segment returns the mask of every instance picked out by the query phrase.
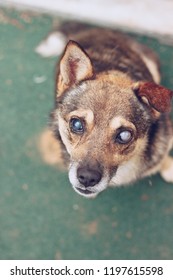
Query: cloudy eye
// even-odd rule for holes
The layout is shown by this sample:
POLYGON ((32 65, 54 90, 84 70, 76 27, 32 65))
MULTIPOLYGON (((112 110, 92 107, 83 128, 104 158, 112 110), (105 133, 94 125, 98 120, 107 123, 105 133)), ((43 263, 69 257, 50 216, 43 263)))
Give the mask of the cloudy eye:
POLYGON ((132 139, 133 136, 131 131, 127 130, 124 130, 122 131, 116 135, 116 142, 118 142, 120 144, 125 144, 129 143, 132 139))
POLYGON ((82 134, 84 131, 84 125, 83 121, 78 118, 75 118, 75 117, 71 119, 70 122, 70 128, 72 132, 78 134, 82 134))

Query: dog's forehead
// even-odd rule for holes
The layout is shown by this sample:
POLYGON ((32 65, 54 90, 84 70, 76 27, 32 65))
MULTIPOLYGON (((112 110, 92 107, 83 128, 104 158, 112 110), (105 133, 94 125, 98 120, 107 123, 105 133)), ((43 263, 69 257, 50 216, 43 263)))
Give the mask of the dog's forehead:
POLYGON ((64 114, 68 114, 73 111, 80 110, 91 110, 95 116, 104 118, 108 118, 110 119, 117 115, 121 115, 125 117, 130 114, 131 110, 133 110, 134 105, 136 98, 130 86, 128 88, 127 86, 121 87, 115 83, 111 81, 87 81, 69 91, 64 98, 62 103, 64 104, 63 108, 64 114))

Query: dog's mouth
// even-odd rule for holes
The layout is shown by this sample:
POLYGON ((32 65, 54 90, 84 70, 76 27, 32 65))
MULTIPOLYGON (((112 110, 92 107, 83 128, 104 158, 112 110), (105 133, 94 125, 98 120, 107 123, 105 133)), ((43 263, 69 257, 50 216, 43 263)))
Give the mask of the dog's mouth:
POLYGON ((76 188, 76 190, 83 194, 87 195, 92 194, 93 194, 93 192, 87 189, 76 188))
POLYGON ((92 198, 96 197, 98 193, 99 192, 94 192, 90 190, 86 189, 78 188, 80 187, 74 187, 73 185, 74 190, 79 194, 85 197, 92 198))

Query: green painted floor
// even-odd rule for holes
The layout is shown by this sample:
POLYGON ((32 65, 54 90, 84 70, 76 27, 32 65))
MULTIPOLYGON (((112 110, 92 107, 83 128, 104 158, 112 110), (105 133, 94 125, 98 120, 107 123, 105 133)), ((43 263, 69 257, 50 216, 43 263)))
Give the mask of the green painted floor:
MULTIPOLYGON (((0 9, 0 259, 173 259, 173 185, 163 182, 159 175, 146 179, 131 187, 115 189, 109 189, 101 194, 94 200, 88 200, 75 193, 71 187, 66 173, 58 172, 55 168, 45 165, 41 160, 37 151, 35 143, 38 135, 47 124, 49 112, 53 106, 54 77, 55 58, 43 59, 34 52, 34 47, 43 39, 56 23, 57 19, 47 15, 41 15, 25 12, 18 12, 10 10, 0 9)), ((162 83, 173 89, 173 47, 159 44, 157 40, 137 35, 138 39, 152 47, 157 51, 161 58, 163 77, 162 83)))

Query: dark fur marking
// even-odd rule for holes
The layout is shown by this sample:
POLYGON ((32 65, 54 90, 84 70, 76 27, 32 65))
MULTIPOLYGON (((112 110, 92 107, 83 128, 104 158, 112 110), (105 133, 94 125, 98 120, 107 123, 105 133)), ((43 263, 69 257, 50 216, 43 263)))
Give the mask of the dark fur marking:
POLYGON ((69 58, 69 66, 70 70, 69 73, 70 79, 70 83, 73 84, 76 82, 76 73, 78 66, 78 62, 81 60, 78 58, 79 59, 69 58))

